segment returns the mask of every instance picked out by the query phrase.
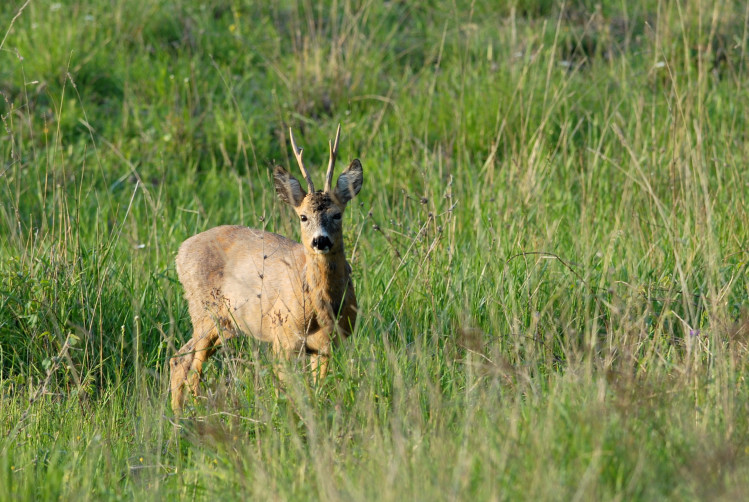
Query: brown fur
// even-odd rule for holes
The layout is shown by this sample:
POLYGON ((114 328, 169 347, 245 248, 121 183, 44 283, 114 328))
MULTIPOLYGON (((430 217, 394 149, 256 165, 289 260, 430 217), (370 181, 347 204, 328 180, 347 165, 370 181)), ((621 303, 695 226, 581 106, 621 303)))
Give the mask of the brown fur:
MULTIPOLYGON (((180 247, 176 260, 178 276, 184 288, 193 327, 193 336, 171 360, 172 409, 177 413, 181 412, 185 385, 197 395, 203 364, 224 340, 244 333, 270 343, 275 354, 286 359, 307 354, 316 378, 325 377, 333 345, 352 333, 357 318, 357 303, 350 275, 351 269, 345 258, 340 217, 336 219, 361 186, 361 164, 356 159, 338 180, 347 180, 345 187, 337 186, 335 191, 306 194, 296 180, 279 166, 274 173, 276 189, 280 199, 292 205, 300 218, 304 215, 307 221, 302 223, 302 245, 279 235, 241 226, 220 226, 189 238, 180 247), (333 244, 326 254, 314 248, 313 239, 323 231, 333 244)), ((283 371, 277 366, 276 373, 283 381, 283 371)))

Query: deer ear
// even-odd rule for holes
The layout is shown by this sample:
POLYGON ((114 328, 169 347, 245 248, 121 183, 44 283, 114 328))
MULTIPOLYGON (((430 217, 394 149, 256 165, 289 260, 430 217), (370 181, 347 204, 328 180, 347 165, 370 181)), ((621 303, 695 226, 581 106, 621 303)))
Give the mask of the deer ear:
POLYGON ((354 159, 348 167, 339 175, 334 192, 335 197, 342 204, 348 203, 352 198, 358 194, 362 186, 363 180, 363 169, 359 159, 354 159))
POLYGON ((306 194, 299 182, 282 167, 277 165, 274 170, 274 183, 277 194, 280 200, 296 208, 301 204, 306 194))

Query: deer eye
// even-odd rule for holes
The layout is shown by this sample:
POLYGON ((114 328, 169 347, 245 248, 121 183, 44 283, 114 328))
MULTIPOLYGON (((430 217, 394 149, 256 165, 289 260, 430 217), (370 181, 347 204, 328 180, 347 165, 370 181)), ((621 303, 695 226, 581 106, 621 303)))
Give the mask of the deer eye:
POLYGON ((308 219, 306 215, 302 215, 301 214, 300 219, 302 222, 306 222, 308 219))
POLYGON ((342 217, 342 213, 337 213, 333 215, 333 219, 338 220, 340 220, 342 217))

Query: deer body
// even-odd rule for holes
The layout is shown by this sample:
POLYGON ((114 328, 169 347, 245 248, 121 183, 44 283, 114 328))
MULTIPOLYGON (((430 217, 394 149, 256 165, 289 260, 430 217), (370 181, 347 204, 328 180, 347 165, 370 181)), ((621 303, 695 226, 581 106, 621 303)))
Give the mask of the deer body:
MULTIPOLYGON (((353 285, 350 278, 351 269, 345 258, 341 225, 344 206, 362 187, 362 166, 357 159, 340 175, 335 190, 330 186, 340 130, 339 126, 335 150, 332 146, 325 191, 315 191, 301 160, 301 153, 292 139, 295 155, 308 183, 309 193, 303 191, 298 181, 279 165, 274 171, 275 188, 281 200, 292 205, 300 218, 302 230, 302 244, 276 234, 240 226, 219 226, 191 237, 182 244, 176 258, 178 277, 184 288, 193 327, 193 336, 171 360, 172 409, 181 411, 185 385, 196 395, 204 361, 213 354, 222 341, 242 333, 272 344, 273 352, 282 359, 308 354, 316 378, 325 377, 332 346, 351 334, 356 321, 357 307, 353 285)), ((283 381, 283 371, 278 367, 276 373, 283 381)))

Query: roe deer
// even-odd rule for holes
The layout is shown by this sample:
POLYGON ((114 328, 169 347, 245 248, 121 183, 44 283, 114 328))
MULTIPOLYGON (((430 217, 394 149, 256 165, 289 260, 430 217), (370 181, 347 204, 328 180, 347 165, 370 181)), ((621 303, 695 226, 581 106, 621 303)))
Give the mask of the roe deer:
MULTIPOLYGON (((279 165, 274 170, 274 185, 279 199, 293 207, 301 222, 301 244, 276 234, 240 226, 219 226, 189 238, 181 245, 176 258, 177 273, 184 288, 193 327, 193 336, 170 361, 171 377, 172 407, 176 414, 181 411, 185 384, 196 395, 204 361, 213 354, 223 340, 244 333, 271 344, 274 355, 287 359, 298 354, 307 354, 316 379, 326 376, 332 345, 351 334, 357 317, 357 306, 354 289, 350 279, 351 269, 345 257, 342 235, 342 216, 347 203, 361 190, 364 170, 357 158, 342 172, 334 189, 332 180, 340 133, 339 123, 334 143, 329 143, 330 154, 324 190, 316 192, 290 128, 290 141, 299 167, 306 181, 308 192, 304 191, 298 181, 279 165)), ((275 368, 279 379, 284 380, 280 368, 275 368)))

